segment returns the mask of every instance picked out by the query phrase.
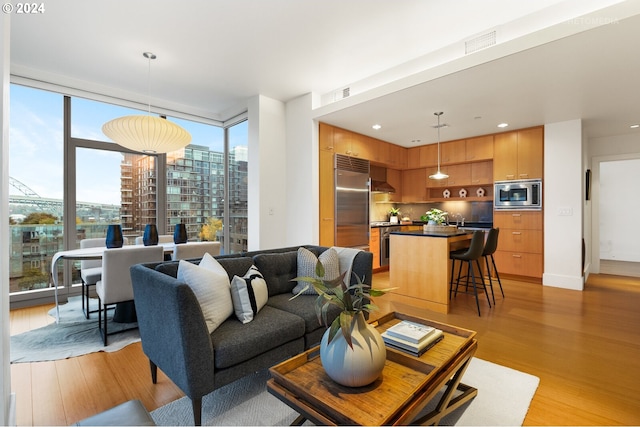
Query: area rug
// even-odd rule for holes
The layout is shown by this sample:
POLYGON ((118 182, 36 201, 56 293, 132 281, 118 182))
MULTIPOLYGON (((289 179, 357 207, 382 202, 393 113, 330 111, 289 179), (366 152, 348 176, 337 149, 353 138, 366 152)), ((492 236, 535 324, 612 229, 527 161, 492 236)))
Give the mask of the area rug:
MULTIPOLYGON (((473 358, 463 378, 462 383, 478 388, 478 394, 475 398, 447 416, 441 421, 440 425, 481 426, 509 426, 522 425, 532 399, 539 384, 539 378, 522 372, 479 359, 473 358)), ((237 381, 211 393, 203 398, 203 408, 202 425, 223 425, 227 426, 246 425, 290 425, 298 414, 271 394, 266 391, 266 381, 271 377, 266 369, 237 381)), ((193 416, 190 399, 185 397, 152 411, 151 415, 158 425, 193 425, 193 416)), ((437 397, 425 411, 431 411, 436 403, 437 397)))
MULTIPOLYGON (((139 330, 135 329, 108 336, 108 346, 105 347, 98 327, 97 313, 91 313, 91 319, 86 319, 82 310, 82 303, 81 296, 69 297, 67 304, 59 305, 60 313, 60 323, 53 323, 41 328, 15 335, 10 337, 10 349, 11 363, 18 363, 47 361, 63 359, 100 351, 111 352, 119 350, 132 343, 140 341, 139 330)), ((108 311, 108 329, 109 333, 134 327, 136 323, 116 323, 111 321, 113 310, 108 311)), ((97 307, 97 299, 90 299, 90 307, 97 307)), ((56 314, 55 307, 47 313, 55 319, 56 314)))

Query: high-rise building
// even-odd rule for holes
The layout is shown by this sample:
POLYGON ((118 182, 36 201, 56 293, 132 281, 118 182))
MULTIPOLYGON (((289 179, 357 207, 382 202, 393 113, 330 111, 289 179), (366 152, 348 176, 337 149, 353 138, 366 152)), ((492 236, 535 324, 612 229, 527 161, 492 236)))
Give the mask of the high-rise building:
MULTIPOLYGON (((172 232, 176 224, 181 223, 186 225, 189 240, 197 240, 202 227, 209 218, 224 219, 225 153, 213 151, 202 145, 191 144, 184 148, 167 154, 167 215, 166 222, 167 232, 172 232)), ((147 223, 155 222, 157 189, 156 182, 157 176, 154 157, 134 154, 125 154, 121 166, 121 221, 124 233, 130 236, 137 236, 141 235, 147 223)), ((229 153, 229 226, 231 241, 230 247, 225 249, 226 253, 239 252, 247 249, 247 160, 246 147, 237 147, 229 153)), ((221 240, 222 230, 217 234, 221 240)))

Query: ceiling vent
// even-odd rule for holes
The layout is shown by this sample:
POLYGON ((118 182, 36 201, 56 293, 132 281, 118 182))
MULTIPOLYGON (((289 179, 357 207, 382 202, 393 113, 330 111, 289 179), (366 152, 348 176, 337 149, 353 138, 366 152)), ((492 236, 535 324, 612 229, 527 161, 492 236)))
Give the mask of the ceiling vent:
POLYGON ((344 99, 350 96, 350 87, 347 87, 340 90, 338 90, 335 92, 334 93, 334 101, 338 101, 339 100, 344 99))
POLYGON ((465 41, 465 55, 487 48, 496 44, 496 32, 495 30, 488 33, 481 35, 469 40, 465 41))

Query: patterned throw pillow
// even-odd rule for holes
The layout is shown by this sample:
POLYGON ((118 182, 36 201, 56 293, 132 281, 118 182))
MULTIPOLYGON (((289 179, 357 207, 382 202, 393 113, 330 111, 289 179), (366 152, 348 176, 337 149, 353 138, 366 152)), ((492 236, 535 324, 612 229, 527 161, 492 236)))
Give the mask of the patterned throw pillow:
MULTIPOLYGON (((317 277, 315 273, 318 259, 324 267, 325 271, 324 280, 332 280, 340 276, 339 261, 338 254, 335 249, 330 248, 325 251, 318 257, 306 248, 302 247, 298 249, 297 260, 297 277, 317 277)), ((291 293, 298 294, 308 283, 300 280, 291 293)), ((317 295, 317 291, 311 286, 302 294, 307 295, 317 295)))
POLYGON ((177 278, 188 285, 193 291, 201 307, 209 333, 211 333, 233 313, 233 305, 231 297, 229 279, 227 274, 223 267, 211 256, 207 257, 207 253, 199 265, 196 265, 184 260, 180 260, 178 268, 177 278))
POLYGON ((262 275, 255 266, 251 266, 242 278, 234 276, 231 282, 231 294, 235 313, 239 320, 244 324, 251 322, 256 314, 266 305, 268 298, 268 289, 265 281, 262 275))

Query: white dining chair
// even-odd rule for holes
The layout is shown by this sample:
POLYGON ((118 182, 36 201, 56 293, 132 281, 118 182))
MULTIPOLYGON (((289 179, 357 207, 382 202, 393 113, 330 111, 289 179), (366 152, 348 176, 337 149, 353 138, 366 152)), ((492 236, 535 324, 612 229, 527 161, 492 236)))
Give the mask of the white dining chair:
MULTIPOLYGON (((80 261, 80 269, 82 285, 82 309, 87 319, 90 319, 90 313, 97 312, 97 310, 90 310, 89 306, 90 292, 90 287, 95 285, 101 279, 102 271, 102 260, 98 259, 99 260, 84 260, 80 261)), ((96 238, 82 239, 80 242, 80 249, 95 247, 104 247, 106 243, 104 237, 100 238, 96 238)))
POLYGON ((176 244, 174 248, 172 259, 174 260, 202 258, 206 252, 212 256, 216 256, 220 254, 221 248, 221 242, 213 242, 205 241, 203 242, 191 242, 183 244, 176 244))
POLYGON ((133 290, 130 273, 130 267, 136 264, 150 262, 159 262, 163 261, 163 254, 164 250, 162 246, 147 246, 133 245, 120 248, 106 249, 103 254, 102 265, 102 278, 96 284, 96 289, 99 299, 98 313, 99 317, 98 327, 103 337, 104 345, 107 346, 107 337, 109 334, 107 328, 107 309, 109 305, 130 301, 134 300, 133 290))
MULTIPOLYGON (((173 235, 169 234, 165 234, 163 235, 159 235, 158 238, 158 244, 166 243, 170 243, 173 242, 173 235)), ((135 238, 135 244, 138 245, 142 245, 144 244, 143 240, 143 236, 139 236, 135 238)))

